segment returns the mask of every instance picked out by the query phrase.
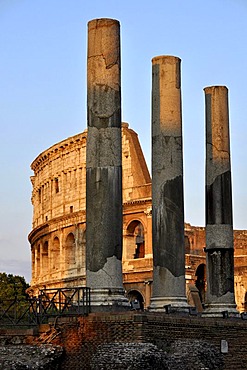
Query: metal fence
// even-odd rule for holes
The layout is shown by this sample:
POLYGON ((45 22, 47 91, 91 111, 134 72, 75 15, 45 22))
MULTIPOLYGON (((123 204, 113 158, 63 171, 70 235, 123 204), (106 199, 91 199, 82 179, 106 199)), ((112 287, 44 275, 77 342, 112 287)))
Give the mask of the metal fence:
POLYGON ((86 315, 90 313, 90 288, 84 287, 76 287, 72 288, 45 289, 40 290, 38 297, 28 297, 26 301, 21 299, 21 301, 16 298, 11 301, 0 301, 0 327, 21 325, 26 326, 38 325, 43 323, 47 323, 50 317, 67 316, 86 315))

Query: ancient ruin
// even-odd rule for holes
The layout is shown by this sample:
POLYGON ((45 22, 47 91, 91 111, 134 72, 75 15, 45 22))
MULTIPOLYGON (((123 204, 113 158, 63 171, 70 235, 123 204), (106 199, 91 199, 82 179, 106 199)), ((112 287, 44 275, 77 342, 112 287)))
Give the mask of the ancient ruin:
MULTIPOLYGON (((121 123, 120 44, 120 27, 118 21, 110 19, 91 20, 88 25, 88 129, 47 149, 34 160, 31 166, 34 173, 32 177, 33 228, 29 235, 32 254, 32 277, 28 310, 24 311, 28 319, 32 318, 33 329, 9 330, 4 328, 0 333, 4 366, 24 366, 18 359, 8 358, 9 352, 20 353, 21 348, 3 347, 11 344, 25 346, 28 354, 27 344, 45 344, 58 345, 58 353, 52 353, 51 362, 58 355, 56 365, 64 369, 132 368, 223 369, 244 368, 246 363, 246 348, 247 305, 247 230, 233 230, 227 87, 205 88, 207 140, 206 161, 206 227, 196 227, 184 222, 183 183, 182 129, 180 59, 171 55, 153 58, 152 125, 152 180, 136 133, 125 123, 121 123)), ((31 359, 38 367, 40 358, 31 359)), ((3 318, 11 319, 6 311, 3 318)))
MULTIPOLYGON (((234 309, 233 274, 232 221, 214 219, 212 211, 207 221, 207 245, 204 227, 197 227, 184 223, 183 215, 182 158, 180 60, 174 57, 159 57, 153 59, 154 80, 153 85, 153 192, 153 226, 154 230, 152 234, 152 206, 151 179, 137 135, 125 122, 121 126, 119 27, 118 21, 102 19, 89 22, 88 69, 88 130, 64 140, 41 153, 30 165, 34 173, 32 179, 33 228, 29 235, 32 254, 32 273, 31 290, 33 295, 38 295, 39 289, 84 286, 88 285, 96 292, 92 296, 95 306, 128 305, 126 296, 136 309, 144 310, 151 306, 155 310, 170 304, 181 309, 187 306, 187 302, 201 312, 206 301, 206 253, 208 257, 208 293, 207 304, 217 303, 224 292, 210 283, 216 271, 212 269, 211 256, 218 255, 217 260, 226 270, 221 279, 226 282, 230 300, 224 301, 218 311, 234 309), (211 231, 215 224, 228 230, 227 235, 220 232, 218 236, 226 241, 215 248, 211 231), (166 172, 158 166, 172 153, 174 164, 169 165, 166 172), (169 88, 159 76, 159 68, 165 68, 169 76, 169 88), (165 258, 158 246, 158 239, 162 241, 164 255, 171 254, 173 258, 165 258), (167 218, 158 220, 157 213, 162 213, 167 212, 167 218), (86 248, 86 217, 87 221, 87 253, 86 248), (169 105, 175 113, 169 115, 169 105), (158 274, 160 270, 163 275, 161 280, 158 274), (104 214, 103 223, 99 217, 104 214), (163 202, 158 201, 162 194, 163 202)), ((234 231, 235 263, 235 290, 237 309, 241 312, 247 311, 247 231, 234 231)), ((216 185, 208 179, 208 190, 216 185)), ((223 167, 228 171, 226 160, 223 167)), ((227 207, 227 216, 232 211, 227 207)), ((220 194, 217 189, 216 196, 220 194)))
POLYGON ((86 213, 87 227, 86 250, 86 285, 91 288, 91 302, 92 308, 97 305, 97 309, 106 309, 113 306, 115 310, 120 306, 130 306, 124 294, 122 279, 122 179, 121 110, 120 51, 120 22, 110 19, 96 19, 88 23, 88 46, 87 87, 88 125, 86 159, 86 213))
MULTIPOLYGON (((39 155, 32 164, 34 174, 32 178, 33 190, 32 196, 33 210, 33 229, 29 236, 32 247, 32 288, 38 292, 38 288, 48 288, 68 286, 85 286, 86 212, 85 214, 86 204, 85 198, 86 192, 86 152, 87 130, 82 133, 56 144, 39 155)), ((137 135, 126 123, 122 123, 122 147, 123 189, 123 275, 125 289, 132 297, 139 292, 139 297, 143 297, 142 302, 146 307, 150 302, 152 279, 152 242, 151 205, 151 180, 137 135)))
POLYGON ((222 311, 226 311, 230 314, 237 314, 234 293, 234 261, 233 236, 232 203, 231 168, 230 157, 229 121, 228 104, 228 89, 224 86, 212 86, 204 89, 206 102, 206 232, 207 272, 207 304, 205 314, 214 316, 218 315, 222 316, 222 311))
POLYGON ((180 67, 180 59, 172 56, 159 56, 152 59, 152 165, 152 181, 153 251, 153 290, 150 309, 155 310, 165 310, 165 305, 171 305, 172 309, 181 310, 188 310, 187 300, 185 294, 185 268, 184 233, 184 211, 183 186, 182 129, 180 67))

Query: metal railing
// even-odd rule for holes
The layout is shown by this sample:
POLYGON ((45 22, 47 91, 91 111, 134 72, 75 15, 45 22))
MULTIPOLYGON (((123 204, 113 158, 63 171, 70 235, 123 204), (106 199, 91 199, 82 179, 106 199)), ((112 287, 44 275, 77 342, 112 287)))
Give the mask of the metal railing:
POLYGON ((45 289, 40 290, 38 297, 28 297, 26 301, 22 300, 21 301, 16 298, 11 301, 0 301, 0 327, 21 325, 28 326, 37 325, 48 322, 48 319, 52 317, 63 316, 69 316, 86 315, 90 313, 90 288, 84 287, 75 287, 71 288, 45 289))

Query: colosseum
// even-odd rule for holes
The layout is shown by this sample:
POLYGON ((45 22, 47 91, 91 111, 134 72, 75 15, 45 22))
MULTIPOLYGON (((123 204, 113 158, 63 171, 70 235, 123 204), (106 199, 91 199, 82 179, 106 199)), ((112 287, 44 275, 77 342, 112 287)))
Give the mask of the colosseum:
MULTIPOLYGON (((86 152, 87 130, 54 145, 40 154, 31 165, 33 176, 31 177, 33 214, 32 230, 29 235, 32 257, 32 275, 31 288, 34 294, 38 294, 39 289, 50 288, 85 286, 85 278, 86 198, 86 152)), ((151 179, 145 159, 136 133, 131 129, 127 123, 122 123, 122 163, 123 175, 122 179, 123 193, 123 282, 126 293, 130 301, 137 299, 142 309, 149 307, 152 291, 152 206, 151 179)), ((192 226, 186 222, 185 227, 185 250, 186 288, 188 302, 200 308, 194 299, 199 295, 202 307, 205 299, 206 281, 205 227, 192 226)), ((240 312, 247 311, 247 230, 235 230, 234 235, 235 257, 235 294, 237 307, 240 312)))

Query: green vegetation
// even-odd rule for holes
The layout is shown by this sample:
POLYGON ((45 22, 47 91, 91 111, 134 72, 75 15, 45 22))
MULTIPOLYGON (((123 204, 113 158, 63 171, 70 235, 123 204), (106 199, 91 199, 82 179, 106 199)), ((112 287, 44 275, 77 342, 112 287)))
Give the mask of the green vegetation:
POLYGON ((29 285, 30 284, 26 283, 25 278, 17 275, 8 274, 4 273, 0 273, 0 302, 6 301, 7 300, 11 300, 26 301, 27 296, 25 292, 29 285))
POLYGON ((29 318, 29 303, 27 299, 27 295, 25 291, 29 286, 23 277, 16 275, 8 274, 4 273, 0 273, 0 326, 3 327, 16 324, 28 322, 29 318))

